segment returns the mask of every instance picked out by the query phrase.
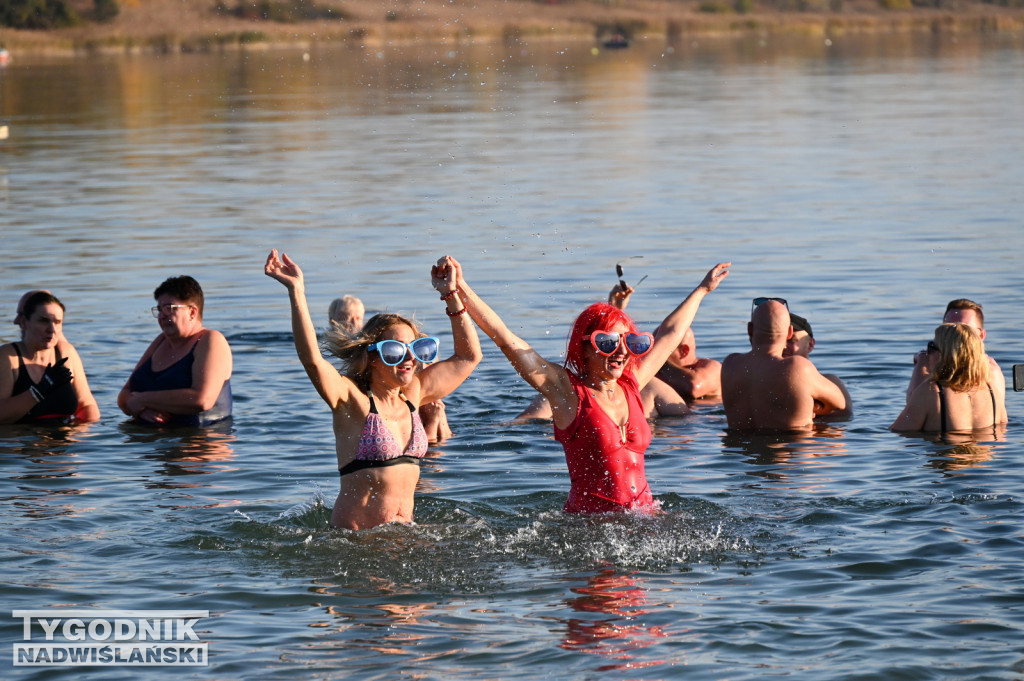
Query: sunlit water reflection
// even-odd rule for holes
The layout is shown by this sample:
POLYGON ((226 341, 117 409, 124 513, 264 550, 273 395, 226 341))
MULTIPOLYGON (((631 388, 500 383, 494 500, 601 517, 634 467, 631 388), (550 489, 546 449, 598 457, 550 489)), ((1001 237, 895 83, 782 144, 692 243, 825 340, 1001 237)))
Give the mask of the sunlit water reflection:
MULTIPOLYGON (((934 36, 735 43, 692 42, 593 55, 588 44, 410 50, 285 52, 59 60, 20 58, 0 73, 0 119, 12 132, 0 145, 0 222, 8 255, 0 285, 8 314, 23 289, 46 285, 68 303, 66 333, 81 351, 104 416, 98 424, 64 433, 7 428, 2 434, 5 607, 206 608, 212 665, 185 678, 600 678, 1018 678, 1024 671, 1019 403, 1009 394, 1010 428, 1001 440, 942 443, 890 434, 914 352, 930 334, 947 300, 965 295, 985 304, 989 352, 1006 368, 1019 361, 1024 129, 1024 55, 1015 37, 934 36), (384 527, 356 534, 326 528, 336 488, 329 418, 293 356, 283 289, 260 273, 268 249, 283 248, 305 267, 313 310, 346 292, 362 296, 370 309, 409 312, 447 341, 447 321, 428 282, 430 262, 447 251, 461 259, 474 286, 547 357, 557 358, 574 313, 611 288, 616 261, 641 285, 629 311, 651 329, 717 260, 732 259, 735 272, 705 303, 695 326, 701 355, 719 358, 743 347, 751 296, 780 295, 815 325, 817 365, 845 378, 857 415, 798 442, 727 437, 718 407, 656 425, 647 474, 666 512, 658 518, 576 519, 559 512, 569 485, 560 449, 542 424, 506 425, 530 395, 491 345, 479 370, 447 403, 457 436, 424 465, 415 527, 384 527), (195 275, 207 289, 207 323, 228 335, 235 353, 234 423, 207 433, 156 434, 123 424, 115 394, 153 334, 149 293, 166 275, 195 275)), ((96 670, 96 678, 145 678, 158 672, 96 670)), ((37 669, 8 668, 5 677, 51 678, 37 669)), ((7 620, 4 640, 20 639, 20 622, 7 620)))

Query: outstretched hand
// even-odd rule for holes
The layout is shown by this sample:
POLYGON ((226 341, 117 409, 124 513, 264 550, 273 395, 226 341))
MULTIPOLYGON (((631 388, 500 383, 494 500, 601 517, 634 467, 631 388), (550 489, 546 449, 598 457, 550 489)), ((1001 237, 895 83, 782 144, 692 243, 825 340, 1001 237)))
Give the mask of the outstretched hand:
POLYGON ((731 261, 724 263, 720 263, 713 267, 705 276, 700 285, 709 292, 714 291, 717 287, 729 274, 729 267, 731 267, 731 261))
POLYGON ((303 274, 298 265, 287 256, 287 254, 281 253, 279 258, 277 249, 272 249, 267 259, 265 266, 265 274, 280 282, 290 289, 294 289, 303 285, 303 274))

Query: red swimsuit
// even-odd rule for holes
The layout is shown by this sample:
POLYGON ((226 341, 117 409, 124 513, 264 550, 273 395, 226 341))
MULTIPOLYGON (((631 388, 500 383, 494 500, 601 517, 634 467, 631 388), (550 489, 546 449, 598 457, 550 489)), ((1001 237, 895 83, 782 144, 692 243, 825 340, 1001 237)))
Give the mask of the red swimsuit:
POLYGON ((651 431, 645 417, 638 384, 633 373, 625 373, 617 382, 623 389, 629 408, 625 443, 619 427, 595 401, 589 389, 570 372, 569 376, 579 398, 579 407, 575 418, 566 429, 554 428, 555 437, 564 447, 572 487, 563 511, 573 513, 594 513, 631 510, 653 510, 654 502, 645 477, 644 455, 651 441, 651 431))

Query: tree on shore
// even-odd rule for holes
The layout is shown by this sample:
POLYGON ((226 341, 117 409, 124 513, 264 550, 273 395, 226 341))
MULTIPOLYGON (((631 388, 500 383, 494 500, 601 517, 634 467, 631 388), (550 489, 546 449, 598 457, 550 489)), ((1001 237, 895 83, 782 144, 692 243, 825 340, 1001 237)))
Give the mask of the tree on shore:
MULTIPOLYGON (((41 30, 70 27, 81 24, 84 18, 68 0, 2 0, 0 4, 0 26, 20 29, 41 30)), ((118 15, 120 8, 116 0, 94 0, 94 10, 87 18, 100 22, 111 21, 118 15)))

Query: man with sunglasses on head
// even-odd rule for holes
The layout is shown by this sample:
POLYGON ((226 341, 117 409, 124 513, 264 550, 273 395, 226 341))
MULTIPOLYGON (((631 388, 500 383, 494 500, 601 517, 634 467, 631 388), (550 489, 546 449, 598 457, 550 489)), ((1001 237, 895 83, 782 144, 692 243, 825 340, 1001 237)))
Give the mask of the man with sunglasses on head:
MULTIPOLYGON (((977 332, 983 343, 987 334, 983 326, 984 322, 984 315, 981 305, 969 299, 954 299, 948 303, 943 318, 943 323, 961 323, 971 327, 977 332)), ((929 351, 923 350, 914 355, 914 365, 907 392, 907 401, 920 384, 928 380, 929 374, 927 356, 929 351)), ((993 358, 986 354, 989 364, 989 380, 993 390, 1001 399, 1005 400, 1005 378, 1000 367, 993 358)))
POLYGON ((734 353, 725 358, 722 368, 722 395, 729 428, 735 430, 771 432, 810 430, 815 417, 847 408, 846 400, 841 390, 819 372, 808 358, 798 355, 784 356, 787 342, 794 333, 786 300, 778 298, 754 298, 748 329, 752 349, 745 353, 734 353))
MULTIPOLYGON (((814 348, 815 342, 811 326, 806 318, 790 312, 790 322, 793 329, 793 333, 786 345, 783 356, 788 357, 797 355, 807 358, 814 348)), ((852 415, 852 400, 846 387, 840 378, 833 374, 821 374, 832 382, 841 390, 846 401, 846 408, 834 411, 827 415, 830 417, 847 417, 852 415)))

